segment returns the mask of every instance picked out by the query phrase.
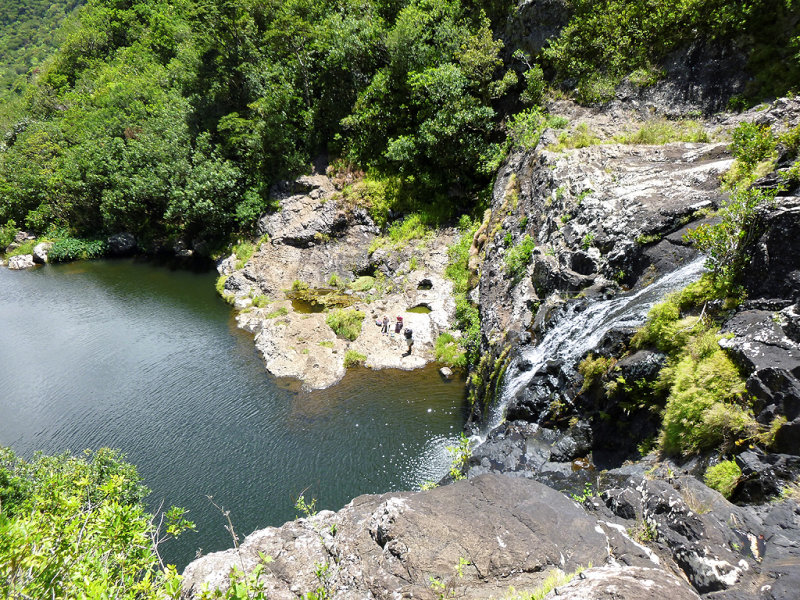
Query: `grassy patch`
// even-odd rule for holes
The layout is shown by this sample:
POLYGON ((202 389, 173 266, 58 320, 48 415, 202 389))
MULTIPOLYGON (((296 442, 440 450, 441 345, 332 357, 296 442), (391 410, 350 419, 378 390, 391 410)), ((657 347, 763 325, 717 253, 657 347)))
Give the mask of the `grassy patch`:
POLYGON ((367 360, 367 356, 356 351, 352 350, 347 350, 344 357, 344 367, 349 368, 361 365, 367 360))
POLYGON ((719 463, 708 468, 704 476, 704 480, 707 485, 721 493, 726 499, 730 497, 738 482, 742 474, 741 470, 734 460, 726 460, 719 463))
POLYGON ((360 335, 365 315, 363 312, 356 310, 337 309, 329 313, 326 318, 326 322, 334 332, 338 336, 348 340, 353 341, 360 335))
POLYGON ((265 317, 267 319, 272 319, 277 318, 288 315, 288 309, 285 307, 280 307, 275 310, 268 313, 265 317))
POLYGON ((448 249, 449 262, 444 275, 454 282, 454 297, 456 304, 456 323, 462 334, 460 342, 465 351, 466 363, 471 364, 477 361, 477 355, 480 337, 480 318, 478 309, 469 299, 468 292, 477 282, 473 280, 469 267, 469 252, 474 236, 480 225, 478 221, 474 222, 464 215, 459 223, 461 234, 459 241, 448 249))
POLYGON ((569 149, 583 148, 603 143, 602 139, 592 130, 591 130, 586 123, 579 123, 574 131, 561 133, 558 138, 558 143, 550 146, 547 149, 554 152, 558 152, 569 149))
POLYGON ((318 343, 319 346, 331 349, 335 346, 333 341, 326 340, 318 343))
POLYGON ((256 249, 256 245, 245 240, 240 240, 232 247, 232 252, 236 255, 237 259, 235 267, 237 270, 243 268, 252 256, 256 249))
POLYGON ((8 252, 6 256, 9 258, 16 256, 32 254, 34 248, 37 243, 37 240, 27 240, 21 244, 17 247, 8 252))
POLYGON ((358 278, 351 282, 348 286, 351 290, 358 292, 366 292, 375 287, 375 278, 370 276, 363 276, 358 278))
POLYGON ((435 357, 438 362, 451 366, 461 368, 466 367, 466 354, 456 338, 451 334, 446 332, 439 335, 435 343, 435 357))
POLYGON ((578 366, 578 372, 583 376, 583 383, 579 393, 584 393, 594 387, 609 370, 613 366, 615 361, 601 356, 595 357, 590 353, 586 358, 581 361, 578 366))
POLYGON ((710 141, 710 137, 701 124, 695 121, 671 121, 664 119, 656 119, 645 122, 637 131, 614 137, 615 142, 626 144, 662 145, 671 142, 685 142, 704 143, 710 141))
POLYGON ((393 223, 389 228, 386 235, 380 236, 375 239, 370 246, 369 251, 371 253, 381 248, 387 248, 397 250, 404 248, 411 242, 416 240, 425 241, 432 235, 432 231, 424 215, 420 213, 415 213, 408 216, 401 221, 393 223))

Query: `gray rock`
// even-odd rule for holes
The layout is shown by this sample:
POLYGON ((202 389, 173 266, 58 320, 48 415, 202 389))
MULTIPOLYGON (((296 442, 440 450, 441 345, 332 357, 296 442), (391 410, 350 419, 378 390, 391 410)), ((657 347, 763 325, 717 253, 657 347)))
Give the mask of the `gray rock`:
POLYGON ((11 257, 8 262, 8 268, 12 270, 20 270, 30 268, 34 266, 35 264, 33 256, 29 254, 25 255, 19 255, 11 257))
POLYGON ((34 247, 32 256, 35 263, 40 264, 45 264, 47 260, 48 253, 53 244, 49 242, 41 242, 34 247))
POLYGON ((126 256, 135 252, 137 245, 136 239, 134 235, 126 232, 121 232, 108 237, 107 242, 107 250, 109 255, 114 256, 126 256))
POLYGON ((646 567, 608 566, 588 569, 567 583, 544 597, 551 600, 624 600, 696 600, 701 597, 682 580, 662 569, 646 567))
POLYGON ((448 367, 444 366, 439 369, 439 373, 444 379, 448 380, 452 379, 453 375, 453 370, 448 367))
POLYGON ((625 536, 612 535, 568 497, 533 481, 496 475, 485 475, 425 492, 361 496, 337 513, 328 512, 250 534, 236 550, 210 554, 192 562, 184 571, 183 598, 198 598, 202 584, 224 588, 233 565, 250 572, 260 561, 259 553, 273 557, 261 577, 268 597, 274 600, 294 598, 316 589, 320 582, 315 574, 315 564, 329 564, 327 584, 330 597, 345 599, 412 597, 434 600, 437 591, 431 588, 431 577, 452 588, 458 597, 475 598, 500 597, 510 589, 535 589, 555 565, 568 573, 588 564, 603 565, 620 555, 628 556, 634 566, 653 566, 625 536), (460 565, 462 577, 456 576, 454 568, 460 565))

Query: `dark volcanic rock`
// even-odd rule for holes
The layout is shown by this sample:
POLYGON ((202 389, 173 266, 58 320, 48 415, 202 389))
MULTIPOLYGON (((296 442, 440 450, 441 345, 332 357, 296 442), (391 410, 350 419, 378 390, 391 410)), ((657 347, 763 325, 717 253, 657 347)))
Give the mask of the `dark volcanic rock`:
POLYGON ((779 452, 800 454, 800 356, 800 345, 787 336, 781 325, 782 321, 780 314, 765 311, 747 310, 738 313, 724 325, 723 332, 733 333, 735 337, 721 340, 719 344, 728 351, 748 376, 747 389, 760 402, 758 420, 765 424, 780 416, 787 418, 787 423, 778 431, 774 448, 779 452))
POLYGON ((120 233, 110 236, 107 240, 107 251, 112 256, 124 256, 132 254, 136 250, 137 244, 135 236, 130 233, 120 233))
POLYGON ((745 269, 745 284, 750 298, 782 298, 796 301, 800 300, 800 254, 796 250, 796 244, 800 236, 800 198, 794 197, 779 198, 780 203, 777 207, 764 211, 762 228, 764 232, 749 251, 751 259, 745 269))

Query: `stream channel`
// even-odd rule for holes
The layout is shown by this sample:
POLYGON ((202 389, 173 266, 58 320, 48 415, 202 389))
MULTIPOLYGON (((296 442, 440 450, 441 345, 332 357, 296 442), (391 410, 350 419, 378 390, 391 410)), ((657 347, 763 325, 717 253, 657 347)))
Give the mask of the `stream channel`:
POLYGON ((151 492, 147 502, 153 511, 161 504, 187 507, 198 529, 163 547, 165 558, 182 569, 201 547, 204 554, 233 546, 222 515, 208 502, 207 494, 229 511, 239 536, 295 518, 294 501, 301 494, 318 499, 317 509, 338 509, 359 494, 411 489, 426 480, 438 480, 448 470, 450 458, 444 447, 455 442, 465 421, 463 379, 444 383, 434 366, 411 372, 352 369, 342 382, 326 390, 303 392, 297 385, 270 377, 256 353, 251 335, 237 329, 231 310, 214 292, 215 273, 172 269, 137 260, 77 262, 20 272, 0 269, 0 443, 29 459, 37 450, 49 454, 105 447, 119 448, 136 467, 151 492))

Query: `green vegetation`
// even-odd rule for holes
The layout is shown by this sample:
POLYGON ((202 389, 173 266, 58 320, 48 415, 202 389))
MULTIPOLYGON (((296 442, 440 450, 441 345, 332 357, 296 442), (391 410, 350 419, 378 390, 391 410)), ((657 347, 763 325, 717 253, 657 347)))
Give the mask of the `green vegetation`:
POLYGON ((593 354, 590 354, 578 364, 577 370, 583 378, 582 386, 579 393, 585 393, 599 383, 601 379, 613 366, 615 361, 611 359, 600 356, 595 358, 593 354))
POLYGON ((331 349, 335 346, 333 341, 326 340, 324 341, 319 342, 319 346, 331 349))
POLYGON ((544 600, 554 589, 565 585, 585 570, 582 566, 571 573, 566 573, 558 569, 552 569, 544 580, 541 585, 531 592, 517 593, 512 592, 509 600, 544 600))
POLYGON ((372 289, 375 285, 375 278, 370 276, 361 276, 353 281, 347 286, 352 290, 358 292, 366 292, 372 289))
POLYGON ((710 141, 710 137, 701 124, 695 121, 671 121, 664 119, 654 119, 646 122, 635 132, 615 137, 615 142, 626 144, 637 144, 662 145, 671 142, 685 142, 704 143, 710 141))
POLYGON ((717 0, 693 0, 677 3, 666 0, 573 0, 570 4, 572 15, 569 23, 542 53, 545 65, 555 70, 557 81, 577 82, 577 97, 584 102, 605 101, 613 95, 614 88, 624 77, 641 86, 650 85, 661 76, 655 65, 669 53, 700 37, 721 45, 734 38, 748 37, 751 44, 749 71, 755 75, 747 91, 747 96, 757 98, 784 93, 798 84, 800 73, 797 62, 792 59, 792 46, 796 33, 792 25, 799 9, 793 0, 756 0, 745 2, 721 2, 717 0))
POLYGON ((265 319, 272 319, 282 317, 288 315, 288 309, 285 307, 280 307, 273 311, 272 311, 265 315, 265 319))
POLYGON ((710 487, 718 491, 728 499, 731 495, 743 473, 736 462, 732 460, 725 460, 709 467, 706 471, 704 478, 705 483, 710 487))
POLYGON ((328 314, 326 318, 326 322, 334 332, 338 336, 348 340, 353 341, 360 335, 365 314, 359 310, 337 309, 328 314))
POLYGON ((380 248, 386 248, 394 250, 398 250, 403 248, 413 241, 418 240, 424 241, 431 236, 432 232, 429 224, 425 224, 428 220, 425 215, 418 213, 414 213, 402 220, 391 224, 386 235, 378 237, 372 242, 369 251, 371 253, 380 248))
POLYGON ((76 260, 81 260, 100 257, 106 252, 106 243, 102 240, 92 240, 72 238, 63 238, 55 241, 48 254, 48 261, 53 262, 64 262, 76 260))
POLYGON ((237 259, 235 267, 237 270, 242 269, 252 256, 256 249, 256 245, 250 242, 239 240, 232 248, 232 253, 235 254, 237 259))
POLYGON ((464 215, 459 223, 460 236, 459 241, 448 249, 449 262, 444 275, 454 282, 454 297, 456 304, 456 323, 462 334, 460 344, 465 351, 466 363, 470 365, 477 361, 480 337, 480 318, 478 308, 469 300, 468 293, 477 283, 472 276, 469 265, 470 248, 480 223, 474 222, 464 215))
POLYGON ((452 334, 445 332, 438 336, 435 343, 435 357, 438 362, 454 367, 463 368, 466 366, 466 354, 463 348, 459 342, 452 334))
POLYGON ((516 245, 509 249, 504 258, 505 264, 505 271, 511 277, 514 282, 518 282, 524 274, 530 262, 533 251, 535 247, 535 240, 526 233, 521 240, 516 245))
POLYGON ((124 457, 115 451, 102 449, 83 457, 38 455, 30 462, 24 461, 7 448, 0 448, 0 590, 5 598, 109 598, 134 599, 177 598, 180 593, 180 579, 173 566, 163 566, 158 550, 162 543, 193 527, 184 510, 173 507, 163 514, 164 531, 155 525, 161 519, 146 512, 143 501, 148 491, 142 484, 134 466, 124 462, 124 457))
POLYGON ((464 471, 468 465, 472 452, 470 442, 465 433, 461 432, 459 439, 458 444, 453 446, 447 446, 446 449, 453 459, 449 473, 453 480, 461 480, 466 478, 464 471))
POLYGON ((647 323, 632 339, 633 347, 652 346, 668 354, 668 364, 660 373, 656 389, 666 394, 666 404, 663 414, 659 443, 661 450, 669 454, 692 454, 715 448, 729 448, 755 437, 759 430, 750 406, 743 379, 739 371, 718 343, 720 336, 712 320, 705 316, 693 316, 689 311, 697 311, 711 299, 724 299, 722 307, 734 305, 738 300, 724 297, 728 289, 709 274, 652 308, 647 323))
POLYGON ((553 146, 548 147, 549 151, 558 152, 567 149, 584 148, 602 143, 601 139, 595 132, 590 129, 586 123, 579 123, 573 131, 567 132, 563 132, 559 135, 557 144, 553 146))
POLYGON ((367 356, 356 351, 348 349, 345 353, 344 360, 344 367, 349 368, 361 365, 367 360, 367 356))

